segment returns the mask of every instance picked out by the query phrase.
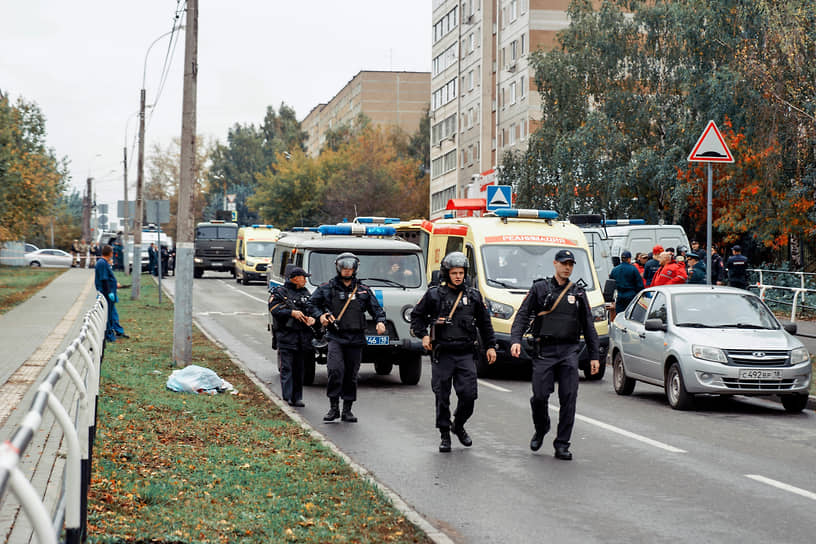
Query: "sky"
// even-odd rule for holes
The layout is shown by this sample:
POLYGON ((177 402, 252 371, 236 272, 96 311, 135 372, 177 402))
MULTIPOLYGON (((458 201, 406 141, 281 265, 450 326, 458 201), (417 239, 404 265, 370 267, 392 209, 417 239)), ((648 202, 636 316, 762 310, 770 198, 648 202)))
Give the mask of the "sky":
MULTIPOLYGON (((173 29, 177 0, 140 0, 135 2, 88 0, 64 1, 27 0, 5 4, 0 22, 0 89, 15 101, 19 97, 37 104, 46 119, 47 145, 69 161, 71 187, 84 192, 87 177, 93 177, 98 203, 109 203, 113 217, 117 200, 123 199, 123 148, 127 146, 129 199, 135 198, 136 164, 135 136, 138 129, 139 93, 144 83, 148 108, 145 144, 146 156, 156 143, 165 148, 181 134, 184 42, 183 29, 173 51, 169 35, 152 42, 173 29), (158 94, 166 56, 173 52, 164 86, 158 94)), ((313 0, 305 2, 274 0, 247 0, 236 2, 199 0, 199 28, 197 100, 197 135, 225 143, 228 129, 235 124, 261 123, 268 106, 279 107, 282 102, 294 108, 301 121, 315 105, 329 101, 360 70, 431 71, 431 0, 403 2, 384 0, 313 0)))

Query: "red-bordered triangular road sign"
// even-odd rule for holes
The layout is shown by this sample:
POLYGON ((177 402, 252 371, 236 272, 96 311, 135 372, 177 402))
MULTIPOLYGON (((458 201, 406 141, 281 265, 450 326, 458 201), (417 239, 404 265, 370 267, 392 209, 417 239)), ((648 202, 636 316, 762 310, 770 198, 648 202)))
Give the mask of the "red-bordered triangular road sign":
POLYGON ((714 121, 712 119, 708 124, 697 142, 688 158, 688 162, 714 162, 733 163, 734 159, 714 121))

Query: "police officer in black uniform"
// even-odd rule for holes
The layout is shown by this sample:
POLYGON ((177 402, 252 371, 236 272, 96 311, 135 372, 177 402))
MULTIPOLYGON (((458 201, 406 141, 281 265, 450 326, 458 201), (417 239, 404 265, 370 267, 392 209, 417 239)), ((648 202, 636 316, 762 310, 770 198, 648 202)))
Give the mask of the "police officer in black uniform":
POLYGON ((327 422, 334 421, 339 417, 346 422, 356 422, 358 418, 351 412, 352 404, 356 400, 358 371, 361 363, 363 347, 366 343, 365 337, 366 321, 365 312, 369 313, 376 321, 376 332, 381 335, 386 332, 386 315, 370 288, 355 277, 360 261, 353 253, 343 252, 335 259, 336 277, 321 285, 312 295, 312 303, 315 308, 314 317, 320 319, 321 324, 327 328, 326 337, 328 341, 327 368, 328 374, 327 395, 330 401, 330 408, 323 420, 327 422), (339 410, 339 399, 342 395, 343 401, 342 416, 339 410))
POLYGON ((274 320, 281 383, 282 397, 292 406, 301 407, 305 405, 302 399, 303 395, 304 366, 306 361, 314 359, 314 350, 312 345, 313 333, 311 328, 315 323, 315 309, 311 303, 309 291, 305 286, 307 277, 311 275, 299 267, 291 267, 288 271, 286 282, 272 291, 269 301, 269 310, 274 320))
POLYGON ((520 357, 522 337, 534 318, 532 331, 535 341, 533 364, 531 408, 535 430, 529 446, 535 452, 542 446, 544 437, 550 428, 548 409, 548 397, 554 390, 554 382, 557 381, 560 409, 557 435, 553 443, 556 459, 571 460, 573 455, 569 450, 571 433, 574 423, 578 386, 578 362, 581 349, 579 338, 583 334, 590 359, 591 373, 596 374, 599 369, 599 339, 595 329, 590 305, 584 290, 569 280, 575 264, 575 255, 571 250, 563 249, 556 253, 554 264, 555 273, 552 278, 536 280, 524 300, 514 320, 511 331, 511 356, 520 357))
POLYGON ((735 244, 732 248, 732 256, 728 258, 727 262, 725 267, 728 275, 729 286, 737 287, 743 289, 747 289, 748 285, 748 269, 749 265, 748 260, 745 256, 741 254, 741 247, 735 244))
POLYGON ((476 364, 477 350, 487 347, 485 356, 490 365, 496 360, 495 337, 489 315, 479 291, 469 287, 464 282, 468 267, 467 257, 462 252, 451 252, 441 262, 440 278, 444 285, 431 286, 411 312, 411 331, 416 337, 421 338, 425 349, 433 352, 432 377, 432 387, 436 401, 436 426, 441 433, 440 452, 449 452, 451 448, 451 429, 465 447, 470 447, 473 442, 463 426, 473 413, 477 392, 477 379, 476 364), (452 384, 458 399, 453 422, 451 424, 450 397, 452 384), (477 330, 485 346, 478 346, 477 330))

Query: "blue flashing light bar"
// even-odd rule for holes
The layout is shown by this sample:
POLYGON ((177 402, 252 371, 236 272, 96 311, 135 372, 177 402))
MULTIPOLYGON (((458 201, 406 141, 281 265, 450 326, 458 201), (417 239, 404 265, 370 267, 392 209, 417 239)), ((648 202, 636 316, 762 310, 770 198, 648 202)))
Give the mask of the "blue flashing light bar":
POLYGON ((645 219, 606 219, 602 221, 602 225, 611 226, 639 225, 645 225, 645 219))
POLYGON ((395 224, 401 222, 400 218, 385 217, 371 216, 367 216, 363 217, 356 217, 355 222, 363 224, 395 224))
POLYGON ((528 218, 554 220, 558 218, 558 212, 551 210, 519 209, 510 208, 502 208, 494 211, 496 216, 504 218, 528 218))
POLYGON ((270 224, 254 224, 250 226, 253 228, 274 228, 274 225, 270 224))
POLYGON ((456 217, 456 216, 455 212, 448 212, 443 215, 444 220, 445 219, 452 219, 456 217))
POLYGON ((380 236, 394 236, 397 230, 391 226, 366 226, 358 224, 350 224, 330 225, 323 225, 318 228, 319 232, 324 235, 357 235, 380 236))
POLYGON ((319 228, 315 227, 293 227, 291 230, 294 232, 317 232, 319 228))

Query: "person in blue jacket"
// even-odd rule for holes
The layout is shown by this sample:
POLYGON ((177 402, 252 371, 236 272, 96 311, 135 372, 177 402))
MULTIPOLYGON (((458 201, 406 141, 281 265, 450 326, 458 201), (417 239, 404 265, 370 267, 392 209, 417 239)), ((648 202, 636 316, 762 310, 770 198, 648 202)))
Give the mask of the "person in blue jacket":
POLYGON ((616 281, 617 296, 615 304, 615 313, 623 312, 630 302, 644 287, 644 280, 637 268, 631 262, 631 252, 625 249, 621 254, 621 263, 614 268, 610 273, 610 278, 616 281))
POLYGON ((686 254, 686 257, 688 265, 688 276, 687 283, 692 284, 706 284, 706 268, 705 264, 697 253, 692 252, 686 254))
POLYGON ((95 264, 95 286, 98 292, 107 298, 108 304, 108 317, 105 336, 107 341, 114 342, 118 336, 128 338, 118 321, 118 314, 114 305, 118 300, 117 290, 120 285, 115 278, 112 267, 113 255, 113 249, 111 245, 106 245, 102 248, 101 257, 95 264))

